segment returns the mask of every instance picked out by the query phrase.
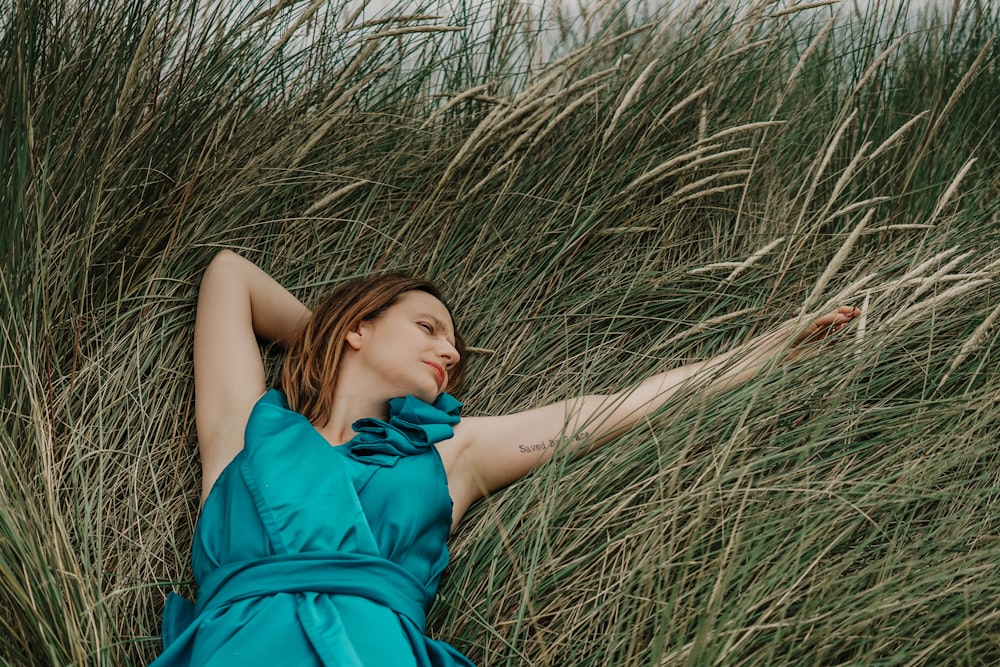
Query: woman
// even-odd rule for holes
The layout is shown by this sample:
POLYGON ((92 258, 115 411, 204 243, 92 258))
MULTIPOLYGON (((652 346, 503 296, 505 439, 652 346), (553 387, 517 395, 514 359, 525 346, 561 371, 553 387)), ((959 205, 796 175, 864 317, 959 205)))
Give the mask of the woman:
POLYGON ((592 448, 613 439, 656 410, 683 385, 714 392, 744 381, 777 355, 796 355, 801 344, 845 327, 861 311, 842 306, 799 331, 794 320, 734 351, 656 375, 619 394, 584 396, 507 416, 458 419, 460 404, 447 393, 459 384, 463 367, 463 345, 448 310, 430 283, 398 276, 375 277, 343 286, 312 312, 264 272, 232 252, 223 251, 209 264, 200 287, 195 333, 196 417, 202 467, 202 514, 195 533, 192 560, 199 591, 197 607, 171 594, 164 615, 164 652, 154 665, 265 665, 468 666, 472 663, 450 646, 426 636, 424 614, 448 559, 446 537, 476 500, 515 481, 554 456, 553 442, 577 449, 592 448), (279 390, 267 391, 257 337, 288 348, 279 390))

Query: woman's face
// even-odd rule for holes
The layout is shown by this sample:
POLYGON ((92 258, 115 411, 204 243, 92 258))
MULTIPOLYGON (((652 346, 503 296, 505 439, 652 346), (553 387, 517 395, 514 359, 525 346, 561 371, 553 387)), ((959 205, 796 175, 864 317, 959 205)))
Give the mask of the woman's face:
POLYGON ((456 349, 454 327, 450 313, 440 300, 423 291, 411 290, 404 293, 376 319, 361 322, 356 330, 348 334, 348 344, 356 351, 367 370, 374 373, 380 384, 384 383, 392 397, 410 394, 432 403, 448 384, 449 372, 460 359, 456 349))

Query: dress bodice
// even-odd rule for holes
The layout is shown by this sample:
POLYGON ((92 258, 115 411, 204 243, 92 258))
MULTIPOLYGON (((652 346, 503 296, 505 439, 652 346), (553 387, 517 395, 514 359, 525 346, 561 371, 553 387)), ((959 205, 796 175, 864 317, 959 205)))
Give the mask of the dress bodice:
POLYGON ((355 423, 356 436, 344 445, 332 446, 302 414, 289 410, 283 394, 273 388, 257 402, 247 423, 244 449, 220 476, 206 500, 196 529, 192 558, 195 577, 199 584, 218 568, 239 561, 292 552, 356 549, 391 560, 434 588, 448 560, 447 542, 452 510, 445 471, 434 444, 450 437, 459 418, 460 403, 445 393, 433 406, 411 396, 391 401, 389 420, 365 419, 355 423), (349 484, 355 493, 344 494, 344 484, 349 484))
POLYGON ((175 597, 164 611, 164 654, 156 665, 244 664, 248 653, 289 651, 291 637, 301 635, 303 648, 295 664, 364 665, 398 664, 471 666, 469 662, 449 645, 425 637, 424 610, 432 599, 448 559, 447 539, 453 514, 446 473, 435 444, 452 436, 462 404, 443 393, 432 406, 412 396, 390 400, 388 420, 362 419, 352 425, 357 434, 345 444, 332 447, 304 416, 289 409, 283 393, 271 389, 257 401, 246 425, 244 447, 220 475, 206 499, 194 536, 192 563, 199 594, 196 606, 175 597), (250 631, 258 623, 263 634, 250 631))

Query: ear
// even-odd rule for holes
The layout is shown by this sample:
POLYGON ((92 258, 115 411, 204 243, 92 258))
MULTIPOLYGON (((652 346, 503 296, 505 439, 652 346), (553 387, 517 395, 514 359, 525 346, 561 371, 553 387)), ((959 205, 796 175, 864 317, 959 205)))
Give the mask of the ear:
POLYGON ((359 322, 346 333, 345 337, 345 341, 350 347, 356 351, 361 349, 364 337, 364 322, 359 322))

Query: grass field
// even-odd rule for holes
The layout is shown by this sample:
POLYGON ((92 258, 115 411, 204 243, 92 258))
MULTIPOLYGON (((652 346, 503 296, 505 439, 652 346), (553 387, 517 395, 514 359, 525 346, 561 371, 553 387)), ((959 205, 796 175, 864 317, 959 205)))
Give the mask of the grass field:
MULTIPOLYGON (((620 440, 579 460, 564 457, 476 507, 452 541, 452 563, 430 613, 430 631, 484 666, 991 665, 1000 663, 1000 299, 996 293, 1000 274, 1000 14, 992 3, 960 1, 935 14, 882 5, 863 20, 848 3, 741 2, 662 5, 610 0, 580 15, 548 7, 456 1, 443 12, 407 3, 377 14, 332 0, 197 10, 182 0, 11 0, 0 5, 0 608, 0 661, 13 665, 140 665, 158 654, 160 610, 169 589, 193 595, 189 556, 200 485, 193 413, 191 343, 198 278, 214 252, 228 247, 259 263, 308 304, 345 278, 387 268, 426 274, 444 285, 472 353, 465 414, 497 414, 591 391, 619 389, 649 373, 722 352, 787 318, 844 303, 863 307, 864 314, 826 353, 769 369, 747 384, 709 401, 687 392, 620 440)), ((276 373, 281 355, 268 349, 269 368, 276 373)))

